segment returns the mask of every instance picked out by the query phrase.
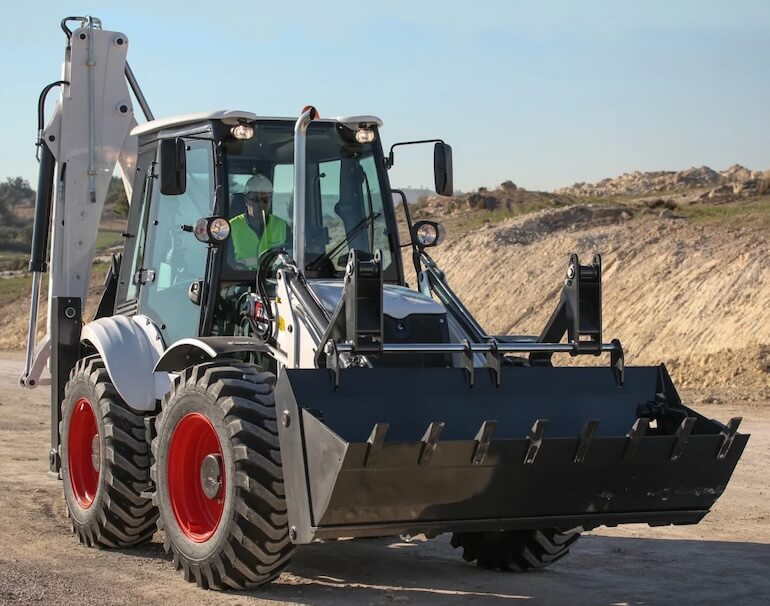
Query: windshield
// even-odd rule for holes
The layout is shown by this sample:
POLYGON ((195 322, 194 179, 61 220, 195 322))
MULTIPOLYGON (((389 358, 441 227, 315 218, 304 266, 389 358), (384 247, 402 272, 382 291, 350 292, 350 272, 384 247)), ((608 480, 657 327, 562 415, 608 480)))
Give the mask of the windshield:
MULTIPOLYGON (((389 222, 394 220, 392 212, 386 213, 385 203, 393 205, 383 191, 384 177, 377 169, 382 165, 381 150, 377 144, 358 144, 354 131, 338 123, 316 122, 310 124, 307 135, 307 150, 305 270, 307 277, 342 277, 350 248, 371 253, 378 249, 382 251, 384 278, 389 281, 398 281, 398 269, 395 262, 397 241, 390 237, 389 222)), ((232 225, 227 262, 231 270, 243 271, 256 269, 260 254, 275 246, 283 246, 292 253, 294 123, 271 121, 256 123, 254 137, 246 141, 231 139, 224 142, 229 200, 227 215, 232 225)))

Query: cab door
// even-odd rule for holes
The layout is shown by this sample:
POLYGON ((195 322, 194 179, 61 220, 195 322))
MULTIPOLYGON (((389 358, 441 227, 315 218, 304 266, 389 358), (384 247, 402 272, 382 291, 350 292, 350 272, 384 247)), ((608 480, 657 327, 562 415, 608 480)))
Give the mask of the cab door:
POLYGON ((147 146, 140 150, 137 165, 137 175, 130 205, 125 245, 121 265, 116 298, 115 313, 133 316, 137 312, 143 273, 143 262, 146 244, 147 229, 157 174, 157 144, 147 146))
POLYGON ((205 276, 209 247, 194 237, 191 228, 198 219, 211 215, 214 199, 213 149, 211 141, 197 141, 186 142, 186 192, 178 195, 165 195, 160 192, 159 179, 154 179, 152 207, 149 213, 146 232, 147 241, 144 252, 141 270, 136 277, 140 283, 139 312, 151 317, 161 331, 166 347, 180 339, 199 335, 201 307, 193 303, 189 295, 190 287, 205 276))

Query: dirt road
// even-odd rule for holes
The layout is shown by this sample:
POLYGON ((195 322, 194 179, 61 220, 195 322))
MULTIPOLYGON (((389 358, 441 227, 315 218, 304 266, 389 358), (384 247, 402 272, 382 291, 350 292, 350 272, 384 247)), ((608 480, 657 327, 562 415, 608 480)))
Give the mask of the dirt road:
POLYGON ((311 605, 472 604, 502 605, 523 602, 535 604, 770 604, 770 402, 699 406, 699 411, 722 420, 738 414, 745 416, 742 429, 753 434, 729 488, 710 515, 699 526, 658 528, 636 526, 598 531, 582 537, 569 556, 546 571, 527 575, 492 573, 466 565, 444 537, 428 542, 403 543, 396 540, 343 541, 301 548, 280 580, 258 591, 241 593, 204 592, 185 582, 164 555, 158 535, 147 548, 121 551, 104 551, 80 547, 69 529, 59 482, 47 473, 49 415, 47 387, 30 393, 16 387, 22 355, 0 353, 0 604, 170 604, 311 605))

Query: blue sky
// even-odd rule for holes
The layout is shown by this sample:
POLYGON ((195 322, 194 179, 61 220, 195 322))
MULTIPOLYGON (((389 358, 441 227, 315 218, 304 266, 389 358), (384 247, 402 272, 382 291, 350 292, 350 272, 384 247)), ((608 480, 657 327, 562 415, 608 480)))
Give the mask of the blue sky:
MULTIPOLYGON (((4 141, 0 148, 0 179, 21 174, 35 186, 37 169, 34 154, 37 97, 42 86, 58 78, 65 44, 58 22, 65 15, 92 14, 101 18, 105 28, 124 32, 129 40, 129 60, 156 117, 215 109, 243 109, 266 115, 295 115, 310 102, 324 115, 376 114, 384 120, 383 141, 387 145, 400 140, 442 137, 454 147, 455 186, 464 190, 495 185, 508 178, 529 189, 550 189, 581 181, 591 181, 633 170, 675 170, 705 164, 719 170, 737 162, 754 169, 770 169, 770 1, 689 1, 518 2, 513 0, 345 2, 180 2, 173 0, 121 2, 37 2, 15 2, 0 24, 0 97, 4 141)), ((432 183, 431 148, 398 150, 391 178, 394 187, 432 183)))

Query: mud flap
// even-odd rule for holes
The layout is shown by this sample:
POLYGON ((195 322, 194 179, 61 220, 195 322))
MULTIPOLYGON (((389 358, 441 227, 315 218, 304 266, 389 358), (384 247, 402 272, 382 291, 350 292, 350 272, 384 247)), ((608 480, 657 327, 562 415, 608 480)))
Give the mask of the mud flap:
POLYGON ((407 534, 523 528, 582 528, 637 522, 659 525, 697 523, 723 492, 749 437, 737 432, 737 420, 726 427, 682 406, 664 366, 627 368, 624 386, 618 386, 609 368, 505 367, 498 388, 490 372, 478 370, 472 389, 465 370, 452 368, 358 368, 340 370, 340 386, 335 389, 331 371, 314 369, 281 370, 276 389, 276 403, 291 536, 294 543, 308 543, 315 538, 407 534))

